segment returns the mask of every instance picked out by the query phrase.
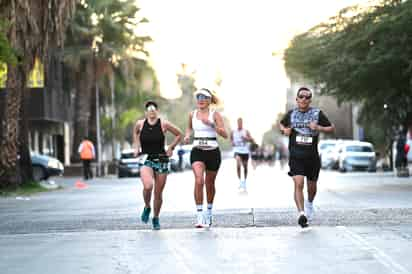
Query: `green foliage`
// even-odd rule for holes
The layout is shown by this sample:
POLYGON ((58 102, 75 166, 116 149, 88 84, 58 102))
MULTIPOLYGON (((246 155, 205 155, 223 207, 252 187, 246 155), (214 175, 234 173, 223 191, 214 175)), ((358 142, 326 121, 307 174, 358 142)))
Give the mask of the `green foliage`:
POLYGON ((17 55, 16 51, 12 48, 7 38, 6 33, 7 29, 7 25, 4 21, 0 21, 0 62, 12 65, 16 65, 17 63, 17 55))
POLYGON ((341 102, 348 101, 357 102, 362 105, 360 121, 367 128, 388 126, 390 130, 384 134, 389 138, 391 134, 393 126, 407 123, 412 111, 412 1, 388 1, 380 1, 372 7, 362 8, 357 6, 346 8, 327 22, 316 26, 307 32, 295 37, 285 53, 285 63, 288 73, 292 78, 296 75, 301 75, 319 85, 323 94, 333 95, 341 102))
MULTIPOLYGON (((4 188, 0 189, 0 197, 21 196, 28 196, 41 192, 51 191, 41 186, 39 182, 33 181, 28 181, 16 188, 4 188)), ((62 187, 57 188, 61 190, 62 187)))
MULTIPOLYGON (((101 117, 101 127, 103 134, 103 142, 109 142, 113 138, 121 141, 125 140, 132 141, 131 134, 135 122, 143 112, 143 102, 149 97, 156 100, 159 96, 153 92, 157 89, 155 74, 146 61, 135 57, 138 53, 142 56, 149 55, 145 49, 145 43, 151 41, 150 37, 136 35, 136 29, 148 20, 139 16, 139 9, 134 0, 89 0, 78 2, 75 16, 68 31, 65 53, 66 61, 75 71, 82 71, 81 65, 94 59, 97 65, 96 75, 99 83, 100 101, 103 111, 101 117), (112 99, 111 80, 114 84, 115 123, 112 123, 112 99), (146 81, 154 82, 148 89, 142 85, 146 81)), ((94 79, 94 75, 86 75, 87 79, 94 79)))

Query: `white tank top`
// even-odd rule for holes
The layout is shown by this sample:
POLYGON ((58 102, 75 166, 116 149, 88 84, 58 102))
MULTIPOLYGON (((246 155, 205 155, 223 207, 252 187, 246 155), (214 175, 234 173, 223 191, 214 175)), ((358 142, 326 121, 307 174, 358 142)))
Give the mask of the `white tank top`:
POLYGON ((233 147, 233 151, 236 153, 247 154, 249 153, 249 149, 248 142, 243 139, 243 137, 246 137, 246 130, 244 129, 240 129, 242 130, 235 129, 237 130, 233 130, 232 135, 234 145, 233 147))
MULTIPOLYGON (((192 128, 194 132, 194 138, 193 145, 196 147, 203 149, 214 149, 218 147, 217 136, 215 129, 211 126, 207 125, 197 118, 197 110, 193 110, 192 121, 192 128)), ((209 115, 208 119, 213 123, 214 123, 214 117, 213 119, 214 111, 209 111, 209 115)))

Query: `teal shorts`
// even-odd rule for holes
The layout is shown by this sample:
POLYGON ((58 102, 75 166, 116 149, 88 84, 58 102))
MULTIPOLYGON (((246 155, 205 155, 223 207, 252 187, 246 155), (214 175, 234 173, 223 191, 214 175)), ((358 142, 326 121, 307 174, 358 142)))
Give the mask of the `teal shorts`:
POLYGON ((167 162, 162 162, 151 160, 146 160, 143 164, 143 166, 146 166, 152 168, 154 172, 159 173, 169 173, 169 163, 167 162))

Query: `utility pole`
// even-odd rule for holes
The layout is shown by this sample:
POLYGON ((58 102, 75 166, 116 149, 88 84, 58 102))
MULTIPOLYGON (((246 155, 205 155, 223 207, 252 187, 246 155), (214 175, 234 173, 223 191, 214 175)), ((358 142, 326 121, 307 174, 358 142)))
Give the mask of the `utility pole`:
POLYGON ((95 59, 95 63, 94 61, 95 69, 95 92, 96 102, 95 100, 96 106, 96 132, 97 152, 97 172, 96 176, 100 176, 101 174, 101 146, 100 125, 100 112, 99 95, 99 91, 97 75, 97 61, 96 54, 94 55, 95 59))
POLYGON ((112 105, 111 110, 111 116, 112 136, 112 159, 113 161, 116 157, 116 144, 115 133, 116 123, 115 119, 116 119, 115 99, 115 92, 114 88, 115 84, 115 77, 114 70, 110 78, 111 94, 112 105))

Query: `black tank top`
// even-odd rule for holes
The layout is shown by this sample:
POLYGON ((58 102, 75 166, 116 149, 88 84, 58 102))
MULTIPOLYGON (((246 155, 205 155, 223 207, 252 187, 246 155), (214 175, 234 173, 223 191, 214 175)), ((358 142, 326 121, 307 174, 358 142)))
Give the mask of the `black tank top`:
POLYGON ((164 143, 165 145, 165 137, 161 127, 160 119, 157 119, 157 121, 154 125, 150 125, 145 118, 144 124, 140 133, 140 142, 143 155, 144 154, 154 155, 165 154, 164 143))

